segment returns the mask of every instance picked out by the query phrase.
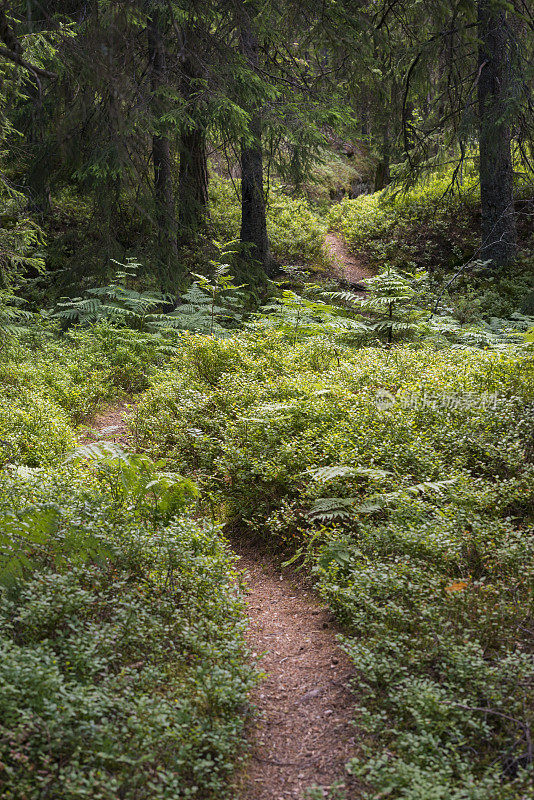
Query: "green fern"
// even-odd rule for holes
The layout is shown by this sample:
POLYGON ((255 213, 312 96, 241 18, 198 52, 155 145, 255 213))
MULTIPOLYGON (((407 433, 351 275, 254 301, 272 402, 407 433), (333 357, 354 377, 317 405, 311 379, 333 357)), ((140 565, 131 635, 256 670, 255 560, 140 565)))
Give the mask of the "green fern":
POLYGON ((411 498, 433 493, 440 495, 450 486, 455 483, 455 478, 441 481, 428 481, 406 487, 394 492, 374 494, 370 496, 361 504, 360 498, 350 497, 322 497, 315 500, 309 513, 312 518, 321 521, 331 521, 335 519, 346 519, 353 518, 355 514, 367 515, 387 509, 406 502, 411 498))
POLYGON ((167 522, 170 518, 187 507, 199 494, 196 483, 176 473, 163 470, 164 461, 155 462, 143 455, 129 454, 114 442, 100 441, 79 446, 66 457, 69 462, 88 462, 94 466, 98 477, 106 486, 118 505, 133 507, 141 518, 155 524, 159 521, 167 522))
POLYGON ((467 350, 472 348, 502 351, 529 346, 528 332, 534 324, 534 317, 516 313, 508 319, 493 317, 488 321, 483 321, 469 325, 462 325, 454 318, 447 315, 433 317, 428 324, 430 336, 436 341, 442 340, 444 345, 457 350, 467 350))
MULTIPOLYGON (((284 289, 279 298, 263 307, 261 313, 256 315, 252 322, 245 326, 256 330, 273 328, 283 332, 293 344, 300 340, 315 336, 334 336, 348 337, 353 340, 363 340, 367 334, 367 326, 361 321, 353 319, 343 313, 339 306, 316 299, 311 299, 289 289, 284 289)), ((302 289, 310 294, 316 291, 321 287, 309 286, 302 289)))
MULTIPOLYGON (((150 333, 165 333, 184 330, 216 336, 227 335, 227 325, 242 322, 244 311, 244 296, 238 292, 241 286, 234 285, 228 264, 215 260, 210 262, 214 275, 212 280, 200 275, 194 275, 197 279, 182 296, 179 303, 173 311, 163 313, 161 309, 173 300, 170 296, 156 292, 138 291, 127 286, 137 279, 140 264, 133 259, 128 259, 126 264, 112 260, 119 267, 111 284, 86 290, 85 297, 64 298, 57 303, 54 317, 84 326, 92 326, 104 321, 150 333)), ((228 256, 232 251, 232 243, 218 245, 221 256, 228 256)))
POLYGON ((10 339, 14 337, 23 335, 27 333, 29 329, 29 322, 33 319, 33 315, 23 307, 25 301, 9 291, 0 291, 0 341, 4 344, 10 339))
POLYGON ((342 477, 362 477, 377 480, 385 478, 392 474, 390 471, 368 468, 355 468, 339 465, 307 470, 306 474, 310 475, 312 479, 317 481, 326 482, 342 477))
POLYGON ((230 265, 226 262, 238 251, 238 243, 234 240, 226 243, 214 242, 219 252, 219 258, 210 260, 213 277, 210 279, 203 275, 192 273, 196 280, 181 299, 182 303, 173 313, 173 317, 189 330, 220 336, 227 334, 225 325, 240 323, 244 315, 244 295, 238 291, 245 285, 236 285, 230 271, 230 265))
POLYGON ((385 338, 387 346, 391 346, 395 338, 426 332, 424 321, 428 316, 421 305, 422 297, 422 289, 427 278, 427 273, 418 273, 414 277, 403 274, 387 265, 383 271, 373 278, 365 280, 366 290, 365 295, 347 291, 328 292, 324 295, 345 309, 349 315, 359 314, 364 317, 366 330, 371 334, 385 338))
POLYGON ((88 461, 89 462, 98 463, 108 459, 114 459, 126 462, 128 461, 128 454, 120 447, 114 441, 102 441, 89 443, 79 446, 68 454, 65 459, 66 462, 88 461))
POLYGON ((127 283, 136 279, 141 265, 133 259, 128 259, 125 264, 112 260, 119 267, 111 284, 107 286, 88 289, 85 297, 65 298, 57 303, 55 317, 86 326, 94 325, 104 320, 124 324, 137 329, 150 331, 151 327, 151 311, 162 306, 170 300, 167 296, 157 292, 140 292, 127 287, 127 283))

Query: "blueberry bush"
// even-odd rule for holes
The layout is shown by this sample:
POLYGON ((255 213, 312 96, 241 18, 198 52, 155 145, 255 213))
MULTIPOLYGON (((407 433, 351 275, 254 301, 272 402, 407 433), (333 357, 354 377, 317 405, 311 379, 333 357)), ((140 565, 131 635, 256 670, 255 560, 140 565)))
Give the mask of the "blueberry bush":
POLYGON ((315 335, 296 343, 286 331, 259 328, 223 341, 192 336, 173 370, 157 378, 139 406, 135 429, 142 448, 154 456, 166 453, 176 468, 196 476, 207 506, 218 508, 229 529, 243 530, 287 551, 289 561, 307 566, 345 631, 343 645, 355 664, 356 722, 365 733, 349 769, 363 781, 369 798, 517 799, 534 796, 529 760, 534 678, 532 650, 534 467, 528 448, 534 421, 534 360, 527 346, 495 352, 403 344, 389 348, 343 348, 330 337, 315 335))

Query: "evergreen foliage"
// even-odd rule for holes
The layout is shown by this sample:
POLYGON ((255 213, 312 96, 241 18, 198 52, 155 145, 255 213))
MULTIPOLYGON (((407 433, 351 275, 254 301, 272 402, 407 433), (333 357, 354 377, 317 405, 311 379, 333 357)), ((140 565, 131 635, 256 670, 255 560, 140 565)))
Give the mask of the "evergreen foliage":
MULTIPOLYGON (((244 586, 230 542, 234 534, 266 545, 305 573, 343 628, 342 646, 353 664, 354 714, 359 734, 347 765, 359 798, 399 800, 526 800, 534 798, 533 724, 534 482, 533 16, 526 0, 321 2, 110 0, 0 2, 0 794, 5 800, 219 800, 235 796, 233 773, 245 752, 250 690, 255 681, 245 644, 244 586), (116 403, 127 404, 125 429, 93 430, 97 413, 116 403)), ((309 796, 355 800, 341 777, 332 788, 306 787, 309 796)))

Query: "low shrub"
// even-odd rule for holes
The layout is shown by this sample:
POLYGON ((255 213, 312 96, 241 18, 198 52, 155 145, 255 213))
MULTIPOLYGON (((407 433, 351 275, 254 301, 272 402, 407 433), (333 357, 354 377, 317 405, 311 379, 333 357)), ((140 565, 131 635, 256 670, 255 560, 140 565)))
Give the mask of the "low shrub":
POLYGON ((144 333, 103 323, 87 330, 73 329, 60 338, 55 328, 39 329, 38 325, 21 339, 11 338, 0 369, 0 464, 20 463, 32 466, 51 464, 62 454, 74 446, 75 427, 88 419, 104 404, 139 392, 148 387, 151 373, 172 360, 180 337, 174 336, 172 341, 163 334, 144 333))
POLYGON ((275 328, 226 339, 223 345, 193 336, 173 371, 159 377, 139 405, 136 432, 142 447, 153 454, 166 452, 177 467, 195 473, 207 503, 219 509, 231 526, 254 532, 308 562, 322 594, 345 627, 345 648, 356 666, 357 724, 367 733, 350 768, 367 785, 367 796, 417 800, 436 798, 515 800, 533 796, 529 754, 534 682, 530 624, 533 598, 534 467, 528 456, 533 423, 534 362, 528 350, 492 352, 402 346, 349 350, 320 335, 293 343, 275 328), (209 376, 197 370, 197 352, 209 353, 209 376))
POLYGON ((2 797, 20 800, 47 796, 75 800, 86 798, 218 798, 224 795, 242 737, 242 713, 252 679, 250 669, 244 665, 243 610, 233 559, 217 527, 182 515, 156 526, 106 487, 105 482, 79 464, 58 471, 28 470, 4 473, 0 489, 0 516, 2 520, 0 602, 0 783, 2 797), (20 569, 13 571, 9 556, 18 552, 20 569))

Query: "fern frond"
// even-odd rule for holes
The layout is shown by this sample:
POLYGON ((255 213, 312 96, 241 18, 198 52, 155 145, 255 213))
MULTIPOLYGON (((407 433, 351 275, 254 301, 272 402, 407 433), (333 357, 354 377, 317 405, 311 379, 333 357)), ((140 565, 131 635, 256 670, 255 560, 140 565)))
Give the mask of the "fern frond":
POLYGON ((310 475, 314 481, 327 482, 342 477, 360 477, 378 480, 388 477, 393 473, 389 471, 371 468, 356 468, 340 465, 322 467, 317 469, 309 469, 302 475, 310 475))
POLYGON ((356 498, 326 497, 328 498, 319 498, 315 500, 309 512, 310 518, 327 522, 339 519, 349 519, 356 503, 356 498))
POLYGON ((114 442, 110 441, 100 441, 98 442, 85 444, 78 447, 69 453, 65 459, 68 462, 86 460, 84 461, 97 462, 102 461, 111 457, 120 461, 128 462, 129 456, 121 447, 114 442))

